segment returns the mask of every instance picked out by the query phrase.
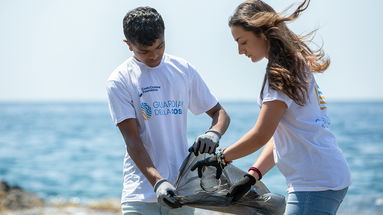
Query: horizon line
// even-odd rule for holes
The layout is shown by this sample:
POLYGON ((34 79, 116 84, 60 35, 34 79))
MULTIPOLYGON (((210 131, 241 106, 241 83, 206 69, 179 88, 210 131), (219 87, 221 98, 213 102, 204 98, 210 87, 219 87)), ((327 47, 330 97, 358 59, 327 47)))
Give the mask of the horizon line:
MULTIPOLYGON (((0 104, 11 103, 108 103, 108 101, 107 100, 95 99, 61 99, 60 100, 56 99, 23 99, 13 99, 15 100, 0 99, 0 104)), ((333 99, 326 99, 326 101, 331 103, 334 102, 344 102, 351 103, 356 102, 354 103, 361 102, 383 102, 383 98, 360 98, 356 99, 340 98, 335 98, 333 99)), ((221 102, 219 103, 232 102, 240 102, 257 103, 257 99, 221 99, 217 101, 221 102)))

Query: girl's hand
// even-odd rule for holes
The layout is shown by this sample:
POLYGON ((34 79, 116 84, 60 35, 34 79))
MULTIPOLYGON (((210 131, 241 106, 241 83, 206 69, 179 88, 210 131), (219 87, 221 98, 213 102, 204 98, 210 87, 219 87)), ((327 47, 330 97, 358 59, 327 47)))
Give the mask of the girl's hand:
POLYGON ((251 188, 251 186, 255 184, 256 183, 256 179, 251 175, 250 174, 246 174, 243 179, 242 179, 230 187, 230 189, 227 195, 227 197, 231 197, 233 202, 235 202, 242 198, 251 188))

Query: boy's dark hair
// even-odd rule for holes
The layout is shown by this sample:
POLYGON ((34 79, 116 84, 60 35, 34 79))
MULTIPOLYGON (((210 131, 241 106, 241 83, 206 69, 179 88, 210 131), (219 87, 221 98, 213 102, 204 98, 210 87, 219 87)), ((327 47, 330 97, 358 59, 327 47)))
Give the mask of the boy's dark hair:
POLYGON ((152 46, 156 39, 160 38, 164 33, 165 26, 163 20, 161 16, 154 8, 148 7, 139 7, 132 10, 127 13, 123 20, 123 26, 124 34, 127 40, 132 43, 141 45, 146 46, 152 46))

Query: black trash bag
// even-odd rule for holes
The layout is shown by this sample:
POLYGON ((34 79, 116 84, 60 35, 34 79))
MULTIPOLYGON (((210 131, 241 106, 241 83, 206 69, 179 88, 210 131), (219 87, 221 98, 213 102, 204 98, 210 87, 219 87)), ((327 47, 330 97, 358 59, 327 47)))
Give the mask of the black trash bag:
POLYGON ((271 215, 283 215, 286 203, 283 195, 271 193, 261 181, 257 181, 250 191, 239 200, 236 202, 231 202, 232 198, 226 196, 231 185, 243 178, 246 173, 238 168, 231 164, 225 167, 221 176, 220 179, 216 179, 216 167, 206 167, 201 178, 198 177, 198 170, 192 171, 189 169, 198 161, 206 158, 208 155, 204 154, 196 156, 192 153, 190 153, 183 163, 180 169, 176 184, 177 195, 175 198, 183 205, 220 212, 236 214, 271 215))

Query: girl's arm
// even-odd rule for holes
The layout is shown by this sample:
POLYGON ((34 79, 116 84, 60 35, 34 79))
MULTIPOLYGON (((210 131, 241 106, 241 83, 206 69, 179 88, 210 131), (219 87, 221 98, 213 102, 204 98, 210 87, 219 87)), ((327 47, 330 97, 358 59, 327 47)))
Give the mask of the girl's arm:
MULTIPOLYGON (((273 154, 273 152, 274 142, 272 137, 267 144, 265 146, 260 155, 256 161, 252 166, 258 168, 262 175, 265 175, 270 169, 274 167, 275 164, 273 154)), ((251 169, 248 173, 253 176, 258 180, 259 180, 259 176, 258 173, 252 170, 251 169)))
POLYGON ((243 157, 252 153, 256 151, 266 144, 270 139, 274 133, 287 107, 285 103, 278 100, 263 103, 259 114, 258 119, 254 127, 243 136, 242 138, 232 145, 225 149, 223 153, 226 161, 231 161, 243 157))

